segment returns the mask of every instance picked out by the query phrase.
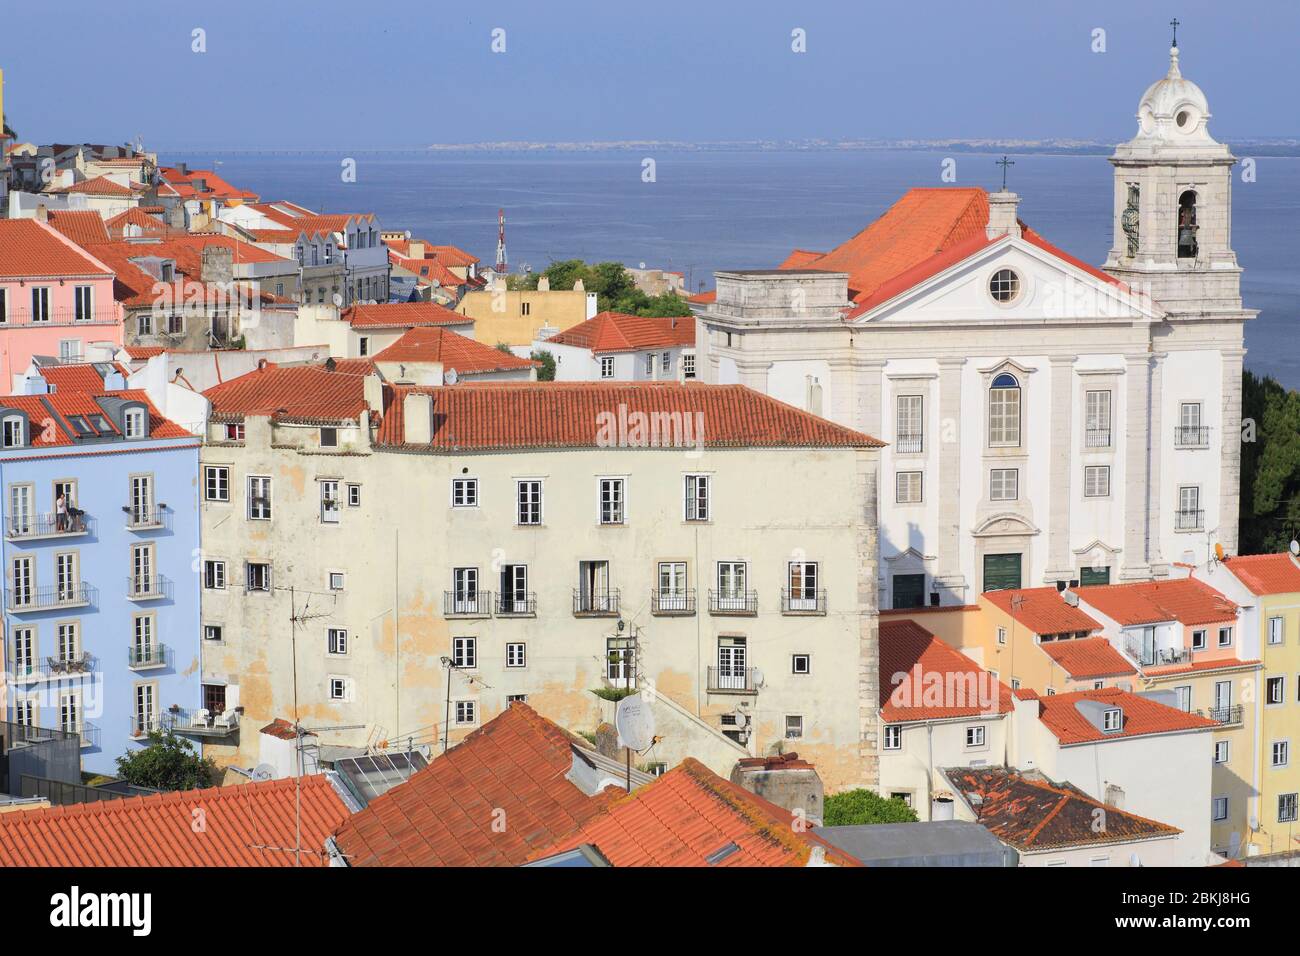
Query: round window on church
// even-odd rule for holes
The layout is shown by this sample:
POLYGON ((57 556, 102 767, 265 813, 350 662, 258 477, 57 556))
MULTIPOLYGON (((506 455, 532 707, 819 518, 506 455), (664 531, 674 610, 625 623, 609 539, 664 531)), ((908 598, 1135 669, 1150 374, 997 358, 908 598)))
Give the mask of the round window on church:
POLYGON ((1191 121, 1191 115, 1189 111, 1184 110, 1177 113, 1177 125, 1181 128, 1185 129, 1191 121))
POLYGON ((1020 289, 1020 278, 1012 269, 1000 269, 992 276, 989 283, 989 291, 994 300, 1001 303, 1007 303, 1012 301, 1018 296, 1020 289))

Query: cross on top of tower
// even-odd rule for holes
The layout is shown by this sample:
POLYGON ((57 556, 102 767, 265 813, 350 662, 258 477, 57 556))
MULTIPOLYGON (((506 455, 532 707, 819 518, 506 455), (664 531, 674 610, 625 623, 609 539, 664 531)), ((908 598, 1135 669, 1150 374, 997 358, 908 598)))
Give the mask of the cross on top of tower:
POLYGON ((1016 162, 1009 160, 1005 154, 1000 160, 996 161, 996 164, 1002 167, 1002 191, 1005 192, 1007 187, 1007 175, 1008 167, 1016 162))
POLYGON ((1172 37, 1172 45, 1175 49, 1177 46, 1177 29, 1181 22, 1175 17, 1169 22, 1173 32, 1172 37))

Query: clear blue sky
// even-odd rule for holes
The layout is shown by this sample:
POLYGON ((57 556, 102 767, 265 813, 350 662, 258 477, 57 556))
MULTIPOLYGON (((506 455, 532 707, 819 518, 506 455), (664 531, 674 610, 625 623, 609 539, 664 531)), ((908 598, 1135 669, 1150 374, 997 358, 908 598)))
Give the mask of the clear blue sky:
POLYGON ((1292 93, 1300 87, 1300 3, 1290 0, 1140 2, 1031 0, 836 0, 549 0, 466 2, 370 0, 230 0, 194 5, 139 0, 125 5, 63 0, 45 4, 7 2, 0 26, 0 68, 5 69, 5 110, 21 137, 28 140, 121 142, 140 133, 150 148, 372 145, 528 140, 1030 137, 1128 138, 1140 92, 1166 70, 1170 16, 1179 16, 1184 74, 1206 89, 1220 138, 1300 134, 1292 93), (191 29, 206 29, 207 53, 191 53, 191 29), (791 30, 806 30, 807 53, 791 53, 791 30), (1091 52, 1091 30, 1105 28, 1107 53, 1091 52), (506 29, 506 53, 492 53, 490 32, 506 29))

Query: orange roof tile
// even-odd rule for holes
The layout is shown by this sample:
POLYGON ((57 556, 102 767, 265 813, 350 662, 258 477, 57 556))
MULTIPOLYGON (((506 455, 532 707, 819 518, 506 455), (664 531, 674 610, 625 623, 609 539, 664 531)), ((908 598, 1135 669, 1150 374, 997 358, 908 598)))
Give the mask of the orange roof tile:
POLYGON ((404 446, 403 401, 409 391, 426 392, 432 397, 434 433, 430 448, 445 450, 566 447, 603 447, 610 444, 652 447, 881 447, 879 440, 822 419, 739 385, 709 385, 700 383, 650 382, 627 383, 485 382, 432 388, 397 386, 387 393, 388 403, 378 437, 379 444, 404 446))
POLYGON ((82 194, 120 198, 134 196, 135 191, 102 175, 63 187, 58 187, 47 191, 53 194, 82 194))
POLYGON ((691 757, 649 784, 610 801, 603 811, 587 820, 573 832, 532 854, 536 861, 589 843, 615 867, 655 866, 660 867, 797 867, 807 865, 814 846, 824 851, 826 860, 840 866, 860 866, 857 860, 822 840, 813 829, 794 828, 792 813, 716 775, 691 757))
MULTIPOLYGON (((133 207, 108 219, 105 224, 109 233, 115 238, 121 238, 126 234, 128 226, 135 226, 141 235, 158 236, 172 234, 184 234, 184 230, 173 229, 155 216, 150 214, 141 207, 133 207)), ((107 236, 97 241, 109 241, 107 236)))
POLYGON ((363 810, 344 821, 334 838, 350 866, 513 866, 524 862, 535 851, 549 846, 598 813, 606 801, 589 796, 566 778, 574 766, 573 741, 562 729, 525 704, 517 702, 405 781, 373 800, 363 810), (503 818, 508 824, 499 828, 495 822, 503 818))
POLYGON ((1140 625, 1174 621, 1190 626, 1194 625, 1236 621, 1238 607, 1221 593, 1194 577, 1158 581, 1086 586, 1076 589, 1082 601, 1124 626, 1140 625))
POLYGON ((1132 664, 1103 637, 1051 641, 1039 645, 1044 653, 1053 659, 1072 679, 1083 680, 1132 675, 1137 673, 1132 664))
POLYGON ((693 317, 643 317, 607 311, 598 314, 592 318, 550 337, 547 342, 587 349, 597 354, 688 346, 695 345, 695 321, 693 317))
POLYGON ((48 223, 66 237, 79 245, 107 241, 109 237, 104 220, 97 211, 90 210, 48 210, 48 223))
POLYGON ((212 415, 219 418, 236 419, 250 415, 271 416, 284 421, 355 421, 367 407, 364 392, 364 377, 328 369, 321 366, 295 366, 281 367, 268 365, 210 388, 203 393, 212 403, 212 415))
POLYGON ((31 421, 38 422, 50 419, 55 428, 32 428, 29 438, 30 448, 78 445, 78 432, 70 422, 70 418, 84 416, 102 416, 108 421, 114 435, 118 433, 111 420, 97 400, 102 397, 144 402, 150 415, 149 436, 155 439, 192 437, 190 432, 161 415, 143 390, 133 389, 105 392, 101 387, 96 389, 63 391, 42 395, 16 395, 0 397, 0 407, 12 408, 25 412, 31 421))
POLYGON ((48 225, 33 219, 0 219, 0 278, 51 277, 100 277, 112 274, 104 263, 97 261, 48 225))
POLYGON ((406 332, 394 343, 373 356, 374 362, 419 363, 441 362, 445 368, 464 375, 510 370, 526 370, 536 366, 536 362, 516 356, 441 327, 415 327, 406 332))
POLYGON ((1251 593, 1258 595, 1293 593, 1300 592, 1300 565, 1288 552, 1277 554, 1242 555, 1229 558, 1224 564, 1251 593))
POLYGON ((1054 586, 983 592, 980 597, 992 604, 1037 635, 1076 632, 1093 632, 1101 629, 1101 624, 1079 608, 1068 604, 1054 586))
POLYGON ((431 302, 410 303, 384 303, 372 305, 355 305, 343 311, 340 318, 349 321, 353 328, 410 328, 421 326, 472 325, 473 319, 431 302))
POLYGON ((394 267, 413 275, 424 284, 435 282, 444 287, 455 288, 466 284, 467 280, 460 278, 439 261, 431 258, 415 259, 402 257, 396 252, 390 249, 388 254, 390 262, 394 267))
MULTIPOLYGON (((0 814, 0 866, 67 867, 294 867, 295 825, 296 780, 284 779, 0 814), (196 811, 201 811, 204 827, 195 829, 196 811)), ((323 849, 328 836, 348 818, 348 807, 324 775, 301 777, 301 865, 322 866, 328 862, 323 849)))
POLYGON ((116 363, 79 363, 41 366, 39 370, 40 376, 56 389, 56 393, 81 392, 96 394, 103 394, 105 373, 118 371, 124 378, 131 373, 126 368, 116 363))
POLYGON ((1062 745, 1089 743, 1119 738, 1129 738, 1146 735, 1206 730, 1218 726, 1214 721, 1117 688, 1105 688, 1039 697, 1039 717, 1044 726, 1056 736, 1062 745), (1106 734, 1084 717, 1075 704, 1085 700, 1096 701, 1122 709, 1122 730, 1106 734))
POLYGON ((879 625, 879 688, 882 719, 888 722, 903 722, 968 717, 1006 713, 1013 707, 1009 688, 965 655, 946 644, 915 622, 904 619, 881 621, 879 625), (935 681, 932 675, 943 675, 943 682, 935 681))

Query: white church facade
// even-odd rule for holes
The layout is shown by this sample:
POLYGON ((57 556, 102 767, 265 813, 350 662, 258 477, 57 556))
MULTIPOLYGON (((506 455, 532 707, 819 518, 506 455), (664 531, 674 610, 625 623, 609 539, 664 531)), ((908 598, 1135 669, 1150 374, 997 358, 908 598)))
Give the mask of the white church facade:
POLYGON ((1198 86, 1182 78, 1174 47, 1168 73, 1140 99, 1138 135, 1114 151, 1114 245, 1102 269, 1087 265, 1055 247, 1018 219, 1016 194, 971 188, 912 189, 868 228, 829 252, 794 251, 777 269, 716 273, 716 300, 697 308, 698 376, 708 382, 739 383, 885 440, 880 481, 880 603, 886 607, 972 603, 980 590, 1074 581, 1089 584, 1165 576, 1172 562, 1203 560, 1216 543, 1235 553, 1237 542, 1244 323, 1256 314, 1241 305, 1238 265, 1230 243, 1232 154, 1208 134, 1209 105, 1198 86))

